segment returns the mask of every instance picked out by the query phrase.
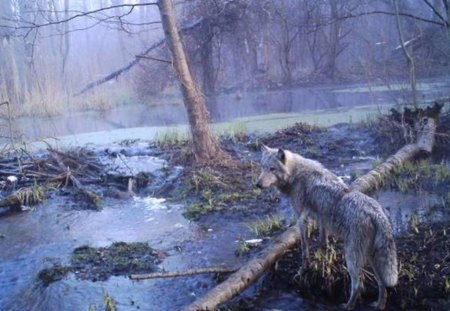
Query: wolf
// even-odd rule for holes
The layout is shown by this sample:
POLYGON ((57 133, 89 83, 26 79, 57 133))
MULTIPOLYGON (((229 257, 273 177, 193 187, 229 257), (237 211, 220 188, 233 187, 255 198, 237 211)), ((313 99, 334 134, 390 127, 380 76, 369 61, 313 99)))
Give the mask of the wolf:
POLYGON ((261 173, 255 185, 260 188, 275 187, 290 198, 291 204, 299 217, 298 224, 300 231, 303 263, 307 263, 308 254, 307 229, 306 222, 309 217, 318 222, 321 228, 343 240, 346 264, 351 280, 351 295, 344 307, 349 310, 354 309, 356 301, 362 289, 361 278, 362 269, 367 265, 372 268, 378 284, 378 300, 371 305, 382 310, 386 305, 387 295, 386 288, 396 286, 398 279, 398 269, 396 245, 394 240, 392 226, 388 217, 381 205, 375 200, 361 192, 352 190, 338 177, 325 168, 321 163, 284 149, 273 149, 262 144, 261 173))

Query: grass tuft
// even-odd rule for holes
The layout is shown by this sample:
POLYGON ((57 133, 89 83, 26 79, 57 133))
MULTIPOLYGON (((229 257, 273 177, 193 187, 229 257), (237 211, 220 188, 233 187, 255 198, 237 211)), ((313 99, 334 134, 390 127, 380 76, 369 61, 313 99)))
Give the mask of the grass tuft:
POLYGON ((260 237, 268 236, 274 232, 278 231, 282 229, 283 229, 283 218, 278 215, 270 215, 258 220, 253 223, 248 225, 248 228, 256 235, 260 237))

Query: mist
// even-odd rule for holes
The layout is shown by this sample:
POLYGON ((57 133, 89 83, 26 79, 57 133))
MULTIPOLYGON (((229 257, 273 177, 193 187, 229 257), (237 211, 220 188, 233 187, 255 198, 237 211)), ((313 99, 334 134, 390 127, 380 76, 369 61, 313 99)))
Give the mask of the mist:
MULTIPOLYGON (((442 1, 392 1, 378 0, 352 1, 270 0, 202 1, 176 1, 177 14, 191 70, 204 96, 213 123, 252 115, 359 106, 374 104, 411 103, 419 96, 427 102, 445 96, 450 52, 448 13, 442 1), (366 83, 393 92, 357 92, 337 93, 329 87, 348 87, 366 83), (430 79, 441 76, 446 83, 438 92, 427 93, 419 79, 430 79), (414 69, 416 87, 412 84, 411 65, 414 69), (412 65, 405 52, 414 60, 412 65)), ((0 101, 9 103, 9 111, 2 107, 3 118, 12 117, 17 136, 30 139, 115 128, 169 125, 187 122, 177 77, 171 65, 171 56, 164 41, 158 6, 153 1, 85 1, 67 0, 39 1, 13 0, 0 3, 0 101), (50 118, 52 125, 39 123, 35 118, 50 118), (30 117, 34 122, 30 130, 30 117)))

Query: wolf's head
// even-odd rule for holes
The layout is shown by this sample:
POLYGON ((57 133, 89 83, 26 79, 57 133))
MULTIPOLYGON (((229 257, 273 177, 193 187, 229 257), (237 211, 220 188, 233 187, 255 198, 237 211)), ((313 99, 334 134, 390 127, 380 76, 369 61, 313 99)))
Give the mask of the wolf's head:
POLYGON ((282 149, 278 149, 270 148, 264 145, 262 145, 261 149, 262 153, 261 166, 261 173, 256 184, 257 187, 262 188, 267 188, 272 186, 276 187, 281 190, 289 183, 290 177, 291 175, 288 168, 289 157, 291 157, 291 153, 282 149))

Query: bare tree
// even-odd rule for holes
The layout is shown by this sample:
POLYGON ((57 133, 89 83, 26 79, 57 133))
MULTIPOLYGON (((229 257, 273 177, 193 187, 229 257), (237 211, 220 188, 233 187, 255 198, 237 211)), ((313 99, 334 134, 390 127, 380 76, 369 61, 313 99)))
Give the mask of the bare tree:
POLYGON ((412 91, 413 99, 413 105, 417 108, 417 97, 416 76, 416 70, 415 61, 411 51, 408 51, 408 47, 406 45, 404 38, 403 31, 400 19, 399 11, 399 7, 398 0, 393 0, 396 13, 396 22, 399 35, 400 43, 403 52, 407 61, 410 73, 409 74, 410 83, 412 91))
POLYGON ((217 141, 210 131, 208 123, 208 111, 207 111, 204 98, 193 79, 189 67, 184 49, 179 32, 176 18, 174 5, 172 0, 159 0, 158 4, 161 16, 162 23, 165 34, 167 44, 173 56, 173 65, 178 75, 185 105, 187 112, 192 136, 194 153, 199 163, 211 163, 215 161, 226 159, 227 157, 220 147, 217 141))

